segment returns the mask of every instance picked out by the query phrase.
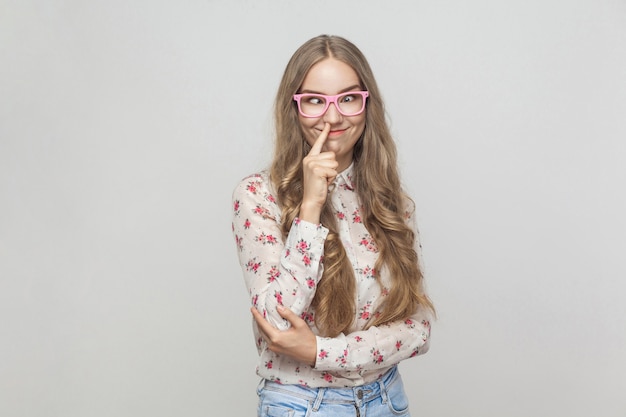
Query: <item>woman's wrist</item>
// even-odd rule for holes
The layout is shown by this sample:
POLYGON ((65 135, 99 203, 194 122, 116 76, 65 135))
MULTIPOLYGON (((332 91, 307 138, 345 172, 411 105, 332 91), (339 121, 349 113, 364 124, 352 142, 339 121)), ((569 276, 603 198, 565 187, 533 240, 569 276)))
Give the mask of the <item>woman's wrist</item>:
POLYGON ((315 204, 311 204, 303 203, 300 208, 298 216, 300 219, 308 222, 314 224, 319 224, 321 215, 321 207, 315 204))

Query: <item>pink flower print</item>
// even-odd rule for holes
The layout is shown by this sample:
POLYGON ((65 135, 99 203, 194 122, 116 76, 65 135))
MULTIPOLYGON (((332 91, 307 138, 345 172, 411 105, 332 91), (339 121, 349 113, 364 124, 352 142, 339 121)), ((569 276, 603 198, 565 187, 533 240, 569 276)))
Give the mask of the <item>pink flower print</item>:
POLYGON ((309 278, 306 279, 306 283, 309 289, 311 289, 315 288, 316 283, 314 282, 316 281, 309 277, 309 278))
POLYGON ((257 193, 257 188, 260 184, 260 182, 258 181, 250 181, 247 186, 246 188, 250 193, 255 194, 257 193))
POLYGON ((355 336, 354 338, 356 342, 362 342, 364 339, 360 336, 355 336))
POLYGON ((276 280, 280 275, 280 272, 276 266, 272 266, 268 272, 267 274, 268 276, 268 282, 272 282, 276 280))
POLYGON ((285 250, 285 254, 284 257, 287 258, 290 256, 290 251, 288 248, 285 250))
POLYGON ((259 296, 260 295, 256 294, 252 297, 252 305, 256 307, 258 303, 258 300, 259 296))
POLYGON ((381 291, 381 296, 388 296, 389 292, 389 289, 387 287, 383 287, 381 291))
POLYGON ((240 201, 239 200, 235 200, 234 203, 234 213, 239 214, 240 205, 240 201))
POLYGON ((347 181, 345 185, 347 190, 353 190, 352 184, 354 184, 353 178, 352 174, 347 174, 348 181, 347 181))
POLYGON ((276 201, 275 197, 271 194, 269 194, 266 198, 269 202, 274 203, 276 203, 276 201))
POLYGON ((359 314, 360 319, 367 320, 369 319, 371 315, 369 311, 370 307, 371 309, 372 302, 370 301, 368 301, 366 305, 363 306, 360 310, 360 316, 359 314))
POLYGON ((378 349, 373 348, 371 352, 373 357, 373 361, 375 364, 379 364, 383 362, 384 358, 383 356, 378 349))
POLYGON ((399 351, 403 344, 404 343, 400 340, 398 340, 395 345, 397 350, 398 351, 399 351))
POLYGON ((410 319, 406 319, 404 323, 410 329, 416 328, 414 322, 410 319))
POLYGON ((328 356, 328 352, 323 349, 321 349, 319 354, 318 355, 319 359, 326 359, 328 356))
POLYGON ((308 383, 307 382, 303 380, 299 380, 298 384, 301 386, 305 387, 309 387, 308 383))
POLYGON ((329 373, 325 371, 322 374, 323 379, 329 383, 332 383, 334 379, 332 375, 332 374, 329 373))
POLYGON ((360 270, 360 272, 363 276, 365 278, 375 278, 375 270, 368 265, 364 268, 360 270))
POLYGON ((256 237, 255 238, 256 241, 260 242, 265 245, 266 244, 274 244, 278 241, 277 240, 274 236, 270 235, 266 235, 264 231, 261 234, 256 237))
POLYGON ((425 327, 430 331, 431 327, 430 322, 427 320, 422 320, 421 324, 425 327))
POLYGON ((246 219, 244 223, 244 227, 245 229, 249 229, 251 224, 252 223, 248 220, 250 219, 246 219))
POLYGON ((305 241, 306 240, 301 239, 296 245, 296 248, 299 252, 304 254, 305 253, 310 249, 310 244, 305 241))
POLYGON ((243 250, 243 237, 238 237, 240 236, 235 235, 235 239, 237 247, 240 251, 243 250))
POLYGON ((247 271, 257 273, 259 268, 261 267, 261 262, 256 262, 256 258, 252 258, 254 259, 249 260, 246 266, 247 271))
POLYGON ((279 305, 283 305, 283 303, 282 292, 278 291, 276 291, 274 295, 275 299, 276 297, 277 302, 279 305))
POLYGON ((337 218, 340 220, 344 220, 346 216, 344 212, 339 211, 339 212, 336 213, 337 218))
POLYGON ((264 218, 273 218, 269 212, 269 210, 259 205, 257 205, 253 211, 254 213, 263 217, 264 218))
POLYGON ((352 217, 353 223, 362 223, 362 219, 361 218, 359 209, 358 209, 353 212, 352 217))
POLYGON ((359 243, 359 245, 364 246, 368 251, 376 253, 378 250, 374 241, 372 237, 368 234, 365 234, 361 239, 359 243))
POLYGON ((348 349, 344 349, 343 354, 339 356, 336 360, 341 368, 345 368, 347 364, 348 349))
POLYGON ((304 265, 309 266, 311 265, 311 260, 309 256, 308 255, 304 255, 302 259, 304 265))
POLYGON ((303 312, 300 317, 306 322, 310 324, 314 322, 314 317, 313 313, 307 312, 303 312))
POLYGON ((273 367, 273 362, 271 359, 270 361, 266 361, 265 364, 266 369, 272 369, 273 367))
POLYGON ((410 356, 411 358, 417 356, 419 353, 419 349, 417 348, 415 348, 412 352, 410 356))

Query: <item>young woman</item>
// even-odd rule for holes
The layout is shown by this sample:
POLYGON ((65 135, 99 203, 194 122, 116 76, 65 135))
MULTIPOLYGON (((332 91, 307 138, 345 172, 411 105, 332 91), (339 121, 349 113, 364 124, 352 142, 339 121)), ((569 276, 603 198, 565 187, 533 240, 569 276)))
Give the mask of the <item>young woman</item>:
POLYGON ((293 55, 286 68, 276 97, 275 110, 276 139, 274 156, 270 169, 243 179, 233 193, 233 230, 251 304, 257 348, 260 356, 257 372, 262 379, 259 388, 259 416, 409 416, 408 403, 397 367, 400 361, 426 352, 429 346, 430 322, 434 309, 423 288, 413 202, 402 190, 397 167, 395 146, 386 123, 384 106, 372 72, 364 56, 356 46, 342 37, 322 35, 307 41, 293 55))

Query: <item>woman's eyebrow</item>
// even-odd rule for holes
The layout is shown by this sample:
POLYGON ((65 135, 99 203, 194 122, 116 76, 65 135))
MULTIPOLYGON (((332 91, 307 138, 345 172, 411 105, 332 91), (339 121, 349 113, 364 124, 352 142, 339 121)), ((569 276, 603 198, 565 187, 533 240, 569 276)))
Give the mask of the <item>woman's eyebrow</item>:
MULTIPOLYGON (((361 90, 361 86, 357 84, 340 90, 338 94, 341 94, 345 92, 354 91, 359 91, 361 90)), ((306 90, 301 90, 300 94, 314 94, 327 95, 323 93, 322 92, 313 90, 305 89, 306 90)))

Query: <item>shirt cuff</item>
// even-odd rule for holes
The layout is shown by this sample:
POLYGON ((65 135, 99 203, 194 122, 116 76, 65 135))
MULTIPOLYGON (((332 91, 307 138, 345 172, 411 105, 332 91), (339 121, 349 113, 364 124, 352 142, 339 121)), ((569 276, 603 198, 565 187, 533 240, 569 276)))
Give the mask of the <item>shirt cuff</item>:
POLYGON ((339 336, 332 338, 317 336, 317 354, 314 369, 321 371, 336 371, 347 366, 348 360, 348 345, 344 335, 340 334, 339 336))
POLYGON ((304 248, 312 253, 318 255, 323 254, 325 240, 329 232, 329 230, 321 224, 314 224, 295 217, 284 247, 294 250, 303 249, 299 247, 304 242, 311 247, 304 248))

